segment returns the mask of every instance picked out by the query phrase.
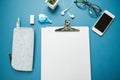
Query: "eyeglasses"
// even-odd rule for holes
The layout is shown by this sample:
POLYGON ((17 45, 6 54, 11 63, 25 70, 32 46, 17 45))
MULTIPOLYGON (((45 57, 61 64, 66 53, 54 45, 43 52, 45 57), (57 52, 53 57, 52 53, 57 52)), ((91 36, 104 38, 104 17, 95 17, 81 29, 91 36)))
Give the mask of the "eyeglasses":
POLYGON ((103 11, 101 9, 98 5, 94 4, 93 4, 89 2, 86 0, 77 0, 74 2, 78 8, 83 9, 84 9, 88 6, 89 7, 88 12, 91 17, 97 17, 101 14, 99 13, 103 11))

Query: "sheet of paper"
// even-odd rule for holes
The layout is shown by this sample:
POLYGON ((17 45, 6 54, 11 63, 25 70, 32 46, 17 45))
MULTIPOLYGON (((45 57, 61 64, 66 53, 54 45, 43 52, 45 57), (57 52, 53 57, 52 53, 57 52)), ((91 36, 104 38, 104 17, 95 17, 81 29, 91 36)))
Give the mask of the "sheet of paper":
POLYGON ((90 60, 90 53, 89 36, 89 28, 87 27, 73 27, 80 30, 80 32, 55 32, 55 29, 57 29, 60 27, 48 27, 46 28, 42 28, 41 30, 42 38, 41 45, 42 43, 41 49, 42 47, 41 58, 41 80, 91 80, 90 60))

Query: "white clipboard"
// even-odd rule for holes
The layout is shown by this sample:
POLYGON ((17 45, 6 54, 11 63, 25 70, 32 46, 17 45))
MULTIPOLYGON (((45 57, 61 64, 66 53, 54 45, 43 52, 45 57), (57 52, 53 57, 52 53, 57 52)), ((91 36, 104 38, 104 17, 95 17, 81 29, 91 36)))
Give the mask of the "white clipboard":
POLYGON ((90 53, 89 36, 89 28, 86 26, 82 26, 80 27, 75 27, 73 28, 78 29, 81 31, 75 32, 55 32, 56 28, 58 31, 58 27, 50 27, 42 28, 41 31, 42 35, 41 46, 42 50, 41 55, 41 80, 91 80, 91 76, 90 59, 90 53))

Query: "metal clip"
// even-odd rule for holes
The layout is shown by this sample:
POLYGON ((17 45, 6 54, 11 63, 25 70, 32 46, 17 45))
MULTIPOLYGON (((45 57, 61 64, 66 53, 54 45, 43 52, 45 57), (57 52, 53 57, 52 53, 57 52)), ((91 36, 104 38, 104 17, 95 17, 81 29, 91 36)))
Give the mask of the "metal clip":
POLYGON ((65 23, 63 28, 57 29, 56 28, 55 32, 79 32, 79 29, 72 28, 70 24, 70 20, 65 20, 65 23))

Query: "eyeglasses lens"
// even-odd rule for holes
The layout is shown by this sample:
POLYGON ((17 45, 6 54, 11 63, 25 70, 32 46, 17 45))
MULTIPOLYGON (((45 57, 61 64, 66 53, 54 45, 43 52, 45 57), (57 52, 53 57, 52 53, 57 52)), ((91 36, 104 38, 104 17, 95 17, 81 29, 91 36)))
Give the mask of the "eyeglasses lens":
POLYGON ((85 9, 86 7, 86 6, 83 2, 87 0, 76 0, 76 3, 77 7, 82 8, 80 9, 85 9))
POLYGON ((100 7, 96 5, 91 5, 93 6, 89 7, 89 12, 90 16, 94 17, 98 17, 99 16, 101 11, 100 7))

